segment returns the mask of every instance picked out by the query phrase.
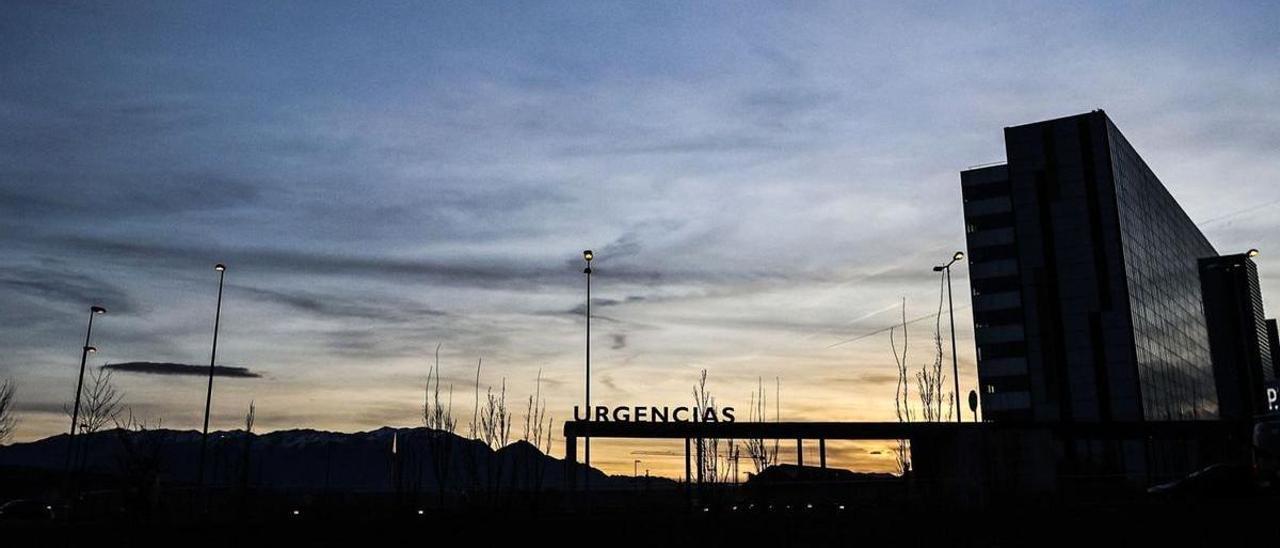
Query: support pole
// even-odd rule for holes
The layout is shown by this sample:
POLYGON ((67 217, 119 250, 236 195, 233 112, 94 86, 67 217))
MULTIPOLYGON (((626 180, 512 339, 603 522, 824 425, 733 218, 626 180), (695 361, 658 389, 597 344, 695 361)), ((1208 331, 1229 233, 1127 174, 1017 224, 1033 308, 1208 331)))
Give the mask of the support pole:
POLYGON ((697 483, 700 488, 704 480, 703 473, 704 467, 704 453, 703 446, 700 439, 695 440, 696 448, 696 463, 697 467, 696 472, 697 483))
POLYGON ((225 267, 220 263, 214 267, 219 273, 219 279, 212 344, 205 405, 198 472, 197 486, 203 490, 208 437, 208 431, 211 408, 212 386, 215 373, 218 337, 220 322, 220 312, 223 293, 223 286, 225 278, 225 267))
POLYGON ((565 468, 565 477, 570 491, 576 490, 577 478, 576 468, 577 466, 576 460, 577 452, 577 440, 576 436, 566 436, 565 445, 565 456, 564 460, 565 468))
POLYGON ((796 439, 797 457, 797 466, 802 467, 804 466, 803 455, 803 447, 801 439, 796 439))
POLYGON ((690 504, 692 503, 691 488, 691 456, 690 439, 685 437, 684 448, 685 472, 684 478, 685 480, 685 491, 686 501, 690 504))
POLYGON ((826 448, 825 439, 819 439, 819 450, 820 466, 823 470, 827 467, 826 462, 826 448))
POLYGON ((958 381, 958 359, 957 355, 953 305, 951 281, 951 270, 949 266, 946 270, 946 277, 950 330, 952 351, 953 373, 953 380, 954 386, 953 397, 956 407, 956 422, 962 422, 962 416, 960 400, 960 391, 958 381))

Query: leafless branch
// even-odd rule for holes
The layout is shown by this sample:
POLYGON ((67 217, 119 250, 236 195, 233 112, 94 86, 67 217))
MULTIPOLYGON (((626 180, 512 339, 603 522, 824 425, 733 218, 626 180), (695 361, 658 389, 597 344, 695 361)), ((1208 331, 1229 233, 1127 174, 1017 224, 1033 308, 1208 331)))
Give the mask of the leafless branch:
POLYGON ((473 439, 477 439, 478 430, 479 402, 479 386, 482 361, 482 357, 478 359, 477 363, 474 387, 474 393, 473 418, 470 424, 469 438, 473 439))
MULTIPOLYGON (((84 387, 81 397, 81 404, 78 429, 80 433, 91 434, 99 431, 108 424, 115 422, 124 409, 122 403, 124 394, 117 389, 112 378, 112 371, 102 368, 96 368, 91 371, 89 383, 84 387)), ((72 416, 73 411, 70 405, 64 405, 64 411, 68 417, 72 416)))
MULTIPOLYGON (((744 446, 757 474, 777 462, 777 445, 776 440, 772 447, 762 438, 745 439, 744 446)), ((748 419, 753 422, 765 422, 767 418, 767 392, 763 387, 762 378, 758 378, 758 389, 750 396, 750 405, 748 411, 748 419)))
POLYGON ((0 445, 6 442, 12 437, 17 425, 17 420, 15 416, 13 405, 17 386, 15 382, 10 379, 4 379, 0 384, 0 445))
MULTIPOLYGON (((893 352, 898 375, 894 401, 895 413, 899 422, 911 422, 913 418, 913 412, 910 403, 908 365, 908 336, 905 297, 901 300, 901 321, 902 343, 900 351, 895 338, 897 327, 890 329, 889 334, 890 345, 893 352)), ((899 472, 905 474, 910 468, 907 440, 897 440, 895 452, 896 462, 899 472)))
POLYGON ((428 373, 424 394, 423 415, 423 423, 428 429, 452 433, 456 428, 456 419, 452 414, 451 393, 452 387, 450 387, 450 396, 448 405, 442 404, 440 396, 440 373, 439 352, 442 345, 438 344, 435 350, 435 360, 428 373))

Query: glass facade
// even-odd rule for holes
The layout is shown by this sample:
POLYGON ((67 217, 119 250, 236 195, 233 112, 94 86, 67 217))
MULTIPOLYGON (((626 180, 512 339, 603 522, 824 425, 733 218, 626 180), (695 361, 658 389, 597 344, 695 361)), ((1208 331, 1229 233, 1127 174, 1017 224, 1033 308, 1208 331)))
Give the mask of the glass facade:
POLYGON ((1216 251, 1132 147, 1110 121, 1106 120, 1115 190, 1119 212, 1120 231, 1133 327, 1134 347, 1142 392, 1143 415, 1147 420, 1184 420, 1216 417, 1218 406, 1201 290, 1198 262, 1199 258, 1217 256, 1216 251))

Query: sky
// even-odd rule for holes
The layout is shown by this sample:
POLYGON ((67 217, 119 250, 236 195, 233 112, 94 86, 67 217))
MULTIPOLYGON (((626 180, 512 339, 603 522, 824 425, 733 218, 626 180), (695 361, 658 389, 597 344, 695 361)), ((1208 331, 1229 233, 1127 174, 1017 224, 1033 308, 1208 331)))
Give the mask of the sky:
MULTIPOLYGON (((354 431, 421 424, 422 390, 438 344, 442 384, 464 426, 472 415, 477 361, 481 359, 479 397, 504 385, 520 425, 537 377, 557 429, 583 393, 584 313, 583 249, 593 249, 592 398, 600 405, 688 405, 701 370, 720 405, 746 410, 759 383, 786 420, 892 420, 896 372, 887 332, 904 311, 909 320, 938 312, 941 280, 930 269, 965 247, 958 171, 1004 159, 1001 128, 1103 108, 1221 253, 1257 248, 1266 306, 1280 308, 1280 186, 1280 6, 1266 2, 702 3, 466 3, 182 2, 98 4, 0 2, 0 374, 18 383, 18 443, 65 432, 89 304, 110 309, 94 324, 92 368, 137 361, 179 365, 124 368, 113 375, 134 414, 172 428, 199 429, 206 381, 192 365, 208 365, 218 279, 213 263, 228 264, 217 363, 242 369, 215 380, 212 429, 237 428, 254 401, 259 431, 302 428, 354 431)), ((674 475, 681 464, 662 444, 596 440, 592 463, 619 474, 640 467, 674 475)), ((966 267, 957 264, 953 277, 961 393, 976 387, 966 267)), ((846 444, 833 463, 882 470, 893 463, 877 444, 846 444)), ((909 361, 913 369, 932 361, 933 319, 909 326, 909 361)))

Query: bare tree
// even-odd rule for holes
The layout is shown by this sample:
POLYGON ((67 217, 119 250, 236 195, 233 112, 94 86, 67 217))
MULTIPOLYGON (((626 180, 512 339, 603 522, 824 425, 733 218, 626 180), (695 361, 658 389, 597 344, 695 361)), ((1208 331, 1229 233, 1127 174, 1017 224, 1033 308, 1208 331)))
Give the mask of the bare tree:
MULTIPOLYGON (((499 391, 496 395, 490 386, 487 390, 486 404, 480 415, 480 428, 483 442, 495 451, 508 445, 510 439, 511 415, 506 405, 506 380, 504 376, 499 391)), ((490 494, 494 496, 501 485, 504 461, 500 458, 490 458, 487 476, 490 494)))
MULTIPOLYGON (((118 390, 113 381, 111 370, 99 368, 91 370, 89 383, 84 388, 81 396, 82 400, 78 427, 80 433, 89 434, 97 432, 110 423, 114 423, 124 410, 122 403, 124 394, 118 390)), ((64 404, 63 409, 69 418, 73 412, 70 405, 64 404)))
POLYGON ((14 411, 14 396, 16 392, 17 383, 7 378, 0 382, 0 445, 11 439, 16 428, 17 422, 14 411))
POLYGON ((542 370, 539 368, 535 383, 535 393, 529 396, 524 423, 523 440, 530 443, 536 447, 540 445, 543 431, 546 411, 546 405, 541 396, 540 385, 541 387, 542 370))
MULTIPOLYGON (((80 436, 96 433, 109 424, 117 422, 124 409, 122 402, 124 394, 113 384, 112 371, 102 368, 91 369, 89 382, 83 387, 80 407, 75 463, 76 469, 82 469, 87 461, 91 442, 88 437, 80 438, 80 436)), ((70 404, 63 404, 63 410, 69 418, 74 414, 70 404)))
MULTIPOLYGON (((889 332, 890 343, 898 373, 894 399, 895 413, 899 422, 911 422, 913 418, 913 412, 910 403, 909 390, 910 386, 907 361, 908 339, 905 297, 901 301, 901 315, 902 345, 900 351, 895 340, 895 333, 898 327, 891 328, 889 332)), ((895 454, 897 467, 900 474, 906 474, 910 468, 908 444, 906 440, 896 440, 895 454)))
POLYGON ((435 361, 428 373, 426 386, 424 392, 423 417, 423 423, 429 429, 453 433, 456 427, 456 420, 452 413, 452 384, 449 388, 449 401, 448 405, 442 404, 440 396, 440 373, 439 352, 442 345, 438 344, 435 351, 435 361))
MULTIPOLYGON (((551 438, 551 423, 546 413, 546 403, 541 394, 542 369, 539 369, 535 382, 535 393, 529 397, 527 402, 522 440, 531 445, 535 449, 542 449, 544 437, 546 441, 545 454, 549 454, 551 438)), ((525 483, 524 488, 534 495, 533 500, 536 505, 545 477, 545 470, 540 455, 535 451, 528 451, 523 466, 525 483)), ((514 473, 512 481, 516 481, 514 473)))
POLYGON ((554 420, 554 415, 548 416, 547 423, 547 427, 545 433, 545 445, 543 449, 543 453, 549 456, 551 456, 553 446, 554 420))
POLYGON ((482 440, 491 448, 495 450, 504 447, 510 442, 511 415, 507 408, 505 401, 505 376, 501 384, 500 392, 495 395, 490 386, 487 391, 487 403, 480 417, 480 425, 482 440))
MULTIPOLYGON (((715 482, 719 476, 719 440, 698 438, 696 442, 697 466, 697 476, 699 483, 708 480, 715 482)), ((707 372, 704 368, 700 374, 699 380, 693 387, 694 408, 697 421, 705 421, 707 410, 715 408, 715 397, 706 389, 707 372)))
MULTIPOLYGON (((737 476, 737 461, 740 456, 740 449, 737 440, 731 438, 726 440, 714 439, 697 439, 698 470, 701 481, 708 481, 712 483, 727 483, 735 481, 737 476)), ((708 374, 704 368, 701 372, 698 382, 693 387, 694 407, 698 421, 711 421, 720 420, 716 399, 707 387, 708 374)), ((764 447, 764 440, 748 440, 748 444, 755 442, 757 447, 764 447)), ((772 453, 776 455, 776 448, 772 453)))
POLYGON ((435 361, 428 373, 426 386, 424 391, 423 422, 428 429, 426 441, 432 462, 432 470, 437 487, 438 503, 443 507, 453 448, 453 434, 456 429, 456 419, 452 413, 452 403, 453 385, 449 386, 447 403, 442 403, 440 396, 440 371, 439 352, 442 345, 438 344, 435 350, 435 361))
MULTIPOLYGON (((469 424, 468 439, 473 440, 480 440, 480 408, 479 391, 482 363, 482 356, 477 361, 473 389, 474 393, 473 416, 469 424)), ((479 466, 477 454, 473 449, 467 448, 463 453, 463 461, 473 489, 479 486, 479 466)))
POLYGON ((477 439, 479 425, 478 420, 480 406, 479 403, 479 389, 482 361, 482 357, 478 359, 477 363, 474 387, 474 395, 473 418, 470 424, 470 428, 468 437, 472 439, 477 439))
POLYGON ((724 456, 723 474, 717 481, 724 483, 732 483, 736 484, 738 480, 738 462, 741 455, 741 450, 740 445, 737 440, 730 438, 727 442, 728 447, 724 456))
MULTIPOLYGON (((775 422, 780 422, 780 403, 781 399, 780 394, 780 377, 775 377, 775 396, 774 400, 775 406, 775 422)), ((778 456, 780 440, 774 439, 773 442, 772 452, 776 463, 778 456)))
MULTIPOLYGON (((777 462, 778 440, 773 440, 772 446, 765 440, 761 438, 745 439, 744 446, 757 474, 777 462)), ((754 422, 765 422, 767 418, 767 393, 762 384, 762 378, 758 378, 758 390, 751 395, 748 420, 754 422)), ((775 416, 775 420, 779 420, 779 417, 775 416)))
POLYGON ((933 334, 934 350, 934 358, 932 364, 923 365, 920 371, 916 373, 916 378, 922 416, 923 420, 932 422, 950 420, 954 394, 945 390, 947 380, 943 371, 943 361, 944 357, 940 324, 945 284, 940 286, 938 309, 935 315, 935 329, 933 334))
POLYGON ((240 468, 240 486, 242 501, 242 510, 246 509, 251 473, 251 449, 254 436, 253 432, 256 420, 256 407, 255 402, 251 399, 245 418, 245 434, 242 449, 240 468))

